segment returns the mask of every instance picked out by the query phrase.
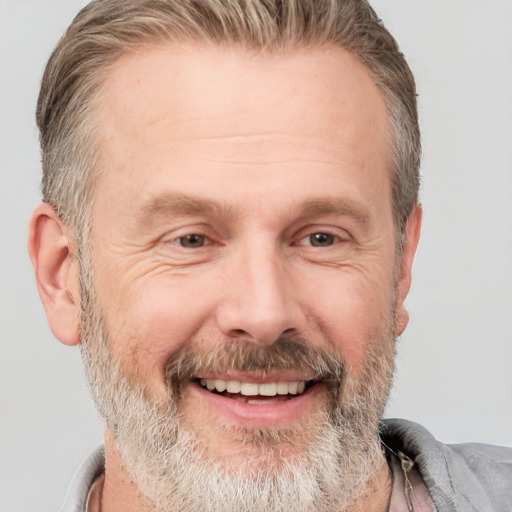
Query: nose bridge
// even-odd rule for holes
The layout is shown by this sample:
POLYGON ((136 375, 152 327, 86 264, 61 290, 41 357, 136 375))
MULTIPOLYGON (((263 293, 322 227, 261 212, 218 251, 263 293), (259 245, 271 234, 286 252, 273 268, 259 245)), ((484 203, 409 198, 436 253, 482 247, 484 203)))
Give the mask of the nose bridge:
POLYGON ((233 337, 244 337, 258 344, 272 344, 283 332, 298 329, 298 307, 295 296, 291 291, 291 285, 283 257, 276 245, 260 237, 246 243, 236 255, 231 267, 223 301, 218 314, 218 323, 224 334, 233 337))

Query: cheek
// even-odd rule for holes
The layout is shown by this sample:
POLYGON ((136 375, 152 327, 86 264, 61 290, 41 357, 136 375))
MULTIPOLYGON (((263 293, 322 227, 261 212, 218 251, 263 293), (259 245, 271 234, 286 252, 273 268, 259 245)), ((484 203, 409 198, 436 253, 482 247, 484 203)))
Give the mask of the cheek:
POLYGON ((197 294, 198 288, 185 283, 177 276, 161 276, 155 279, 141 279, 124 287, 114 296, 101 302, 108 304, 104 309, 113 351, 117 353, 125 371, 153 381, 161 381, 163 369, 170 356, 196 335, 209 318, 211 310, 211 302, 206 294, 197 294))
POLYGON ((309 299, 310 308, 310 315, 315 318, 324 337, 350 368, 350 372, 356 377, 365 361, 369 345, 379 341, 387 334, 393 311, 394 296, 392 275, 387 275, 383 272, 375 272, 371 279, 366 273, 352 269, 345 271, 340 269, 332 273, 328 282, 329 286, 309 299))

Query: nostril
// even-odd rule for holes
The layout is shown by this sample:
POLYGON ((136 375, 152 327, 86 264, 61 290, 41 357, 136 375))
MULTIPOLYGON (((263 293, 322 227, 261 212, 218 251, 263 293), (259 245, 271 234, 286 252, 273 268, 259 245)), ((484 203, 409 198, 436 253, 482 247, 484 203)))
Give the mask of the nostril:
POLYGON ((248 336, 250 335, 244 330, 242 329, 232 329, 229 334, 233 337, 248 336))
MULTIPOLYGON (((254 337, 248 331, 241 329, 231 329, 228 334, 229 337, 234 338, 246 338, 253 339, 254 337)), ((296 328, 288 328, 283 331, 276 337, 272 339, 272 343, 273 342, 282 337, 289 337, 293 336, 297 334, 296 328)))

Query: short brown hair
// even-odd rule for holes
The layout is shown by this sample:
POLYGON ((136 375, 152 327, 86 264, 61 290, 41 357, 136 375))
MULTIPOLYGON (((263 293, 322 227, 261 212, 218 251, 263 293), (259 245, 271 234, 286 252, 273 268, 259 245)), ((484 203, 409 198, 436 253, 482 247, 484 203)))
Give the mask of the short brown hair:
POLYGON ((87 229, 95 179, 101 157, 92 115, 107 71, 128 50, 165 41, 196 42, 241 46, 262 51, 272 51, 328 45, 342 46, 365 65, 386 100, 391 126, 391 163, 393 167, 393 210, 397 233, 402 232, 409 214, 418 198, 421 144, 417 113, 415 81, 409 67, 396 42, 366 0, 94 0, 79 13, 53 52, 45 70, 37 107, 37 121, 40 132, 43 167, 43 200, 53 206, 61 217, 78 235, 87 229))

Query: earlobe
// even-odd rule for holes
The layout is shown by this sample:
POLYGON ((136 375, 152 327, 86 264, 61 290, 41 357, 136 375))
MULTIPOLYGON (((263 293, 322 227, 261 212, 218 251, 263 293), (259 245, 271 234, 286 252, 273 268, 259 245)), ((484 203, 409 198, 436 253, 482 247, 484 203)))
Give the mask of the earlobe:
POLYGON ((404 302, 409 292, 411 284, 412 266, 414 257, 420 237, 422 218, 422 209, 420 204, 416 204, 408 218, 403 235, 403 241, 401 254, 397 266, 396 311, 395 333, 397 336, 403 333, 409 321, 409 315, 404 306, 404 302))
POLYGON ((76 259, 74 255, 74 242, 63 223, 54 210, 50 205, 42 203, 34 211, 30 222, 28 246, 30 257, 34 268, 38 291, 46 313, 49 325, 54 335, 63 343, 67 345, 75 345, 80 342, 78 325, 80 311, 78 269, 76 259))

